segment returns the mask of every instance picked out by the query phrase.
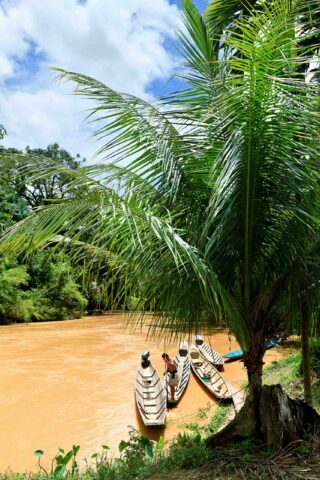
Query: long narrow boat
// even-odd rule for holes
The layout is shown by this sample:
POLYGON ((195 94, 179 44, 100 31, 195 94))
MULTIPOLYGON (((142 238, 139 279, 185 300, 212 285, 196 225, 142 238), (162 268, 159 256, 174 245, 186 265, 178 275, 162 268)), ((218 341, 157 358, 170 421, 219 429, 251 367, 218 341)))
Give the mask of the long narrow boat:
POLYGON ((200 335, 196 335, 195 338, 195 343, 198 348, 200 353, 202 357, 219 369, 223 366, 224 362, 224 360, 222 356, 210 346, 205 343, 204 342, 203 337, 200 335))
POLYGON ((223 377, 217 369, 209 362, 201 356, 198 347, 193 344, 190 348, 191 367, 193 371, 198 378, 203 384, 217 399, 222 400, 232 399, 232 395, 226 382, 223 377))
POLYGON ((224 356, 226 362, 236 361, 237 360, 241 359, 244 355, 243 351, 240 349, 238 349, 223 355, 223 358, 224 356))
POLYGON ((144 352, 141 356, 141 366, 137 372, 135 392, 136 396, 136 401, 139 412, 143 421, 146 426, 161 426, 165 424, 166 410, 166 393, 159 376, 149 359, 149 352, 144 352))
MULTIPOLYGON (((237 349, 237 350, 230 352, 222 356, 226 359, 226 362, 229 362, 241 359, 244 355, 244 352, 241 350, 243 349, 237 349)), ((266 346, 267 350, 271 348, 278 343, 279 343, 279 341, 277 337, 272 337, 271 339, 267 341, 266 346)))
POLYGON ((188 354, 188 343, 184 341, 180 344, 178 352, 174 359, 177 368, 178 384, 175 390, 175 396, 174 401, 171 397, 171 393, 169 385, 169 381, 170 375, 169 373, 166 374, 164 380, 164 388, 165 386, 168 402, 168 403, 175 404, 179 401, 187 385, 188 381, 190 377, 190 362, 188 354))

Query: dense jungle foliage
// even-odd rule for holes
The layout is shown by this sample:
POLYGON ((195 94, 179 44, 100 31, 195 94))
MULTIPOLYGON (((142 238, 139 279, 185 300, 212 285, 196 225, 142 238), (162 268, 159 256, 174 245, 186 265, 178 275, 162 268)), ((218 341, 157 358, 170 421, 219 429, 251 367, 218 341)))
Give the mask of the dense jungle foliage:
MULTIPOLYGON (((71 263, 67 252, 63 252, 51 244, 27 259, 18 255, 14 260, 6 258, 1 258, 0 267, 0 324, 7 324, 13 322, 43 321, 69 319, 79 317, 87 311, 91 312, 104 310, 108 308, 107 297, 101 293, 103 289, 95 276, 95 282, 89 285, 83 280, 81 268, 71 268, 71 263)), ((0 181, 0 232, 4 232, 9 227, 31 214, 33 209, 42 206, 55 199, 60 199, 75 192, 66 191, 66 175, 53 175, 48 178, 35 180, 29 175, 17 176, 16 171, 19 167, 19 154, 23 153, 17 149, 0 147, 0 156, 6 153, 15 153, 15 160, 7 163, 7 168, 2 173, 0 181)), ((40 155, 54 161, 71 170, 76 170, 84 160, 78 155, 74 158, 56 143, 44 149, 34 149, 26 148, 25 153, 32 155, 40 155)), ((101 285, 105 272, 101 271, 101 285)))

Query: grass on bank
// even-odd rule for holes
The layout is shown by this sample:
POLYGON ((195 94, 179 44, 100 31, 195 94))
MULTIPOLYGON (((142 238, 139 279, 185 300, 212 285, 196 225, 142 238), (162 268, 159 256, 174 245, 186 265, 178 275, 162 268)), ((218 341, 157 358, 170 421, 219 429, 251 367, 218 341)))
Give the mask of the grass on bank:
MULTIPOLYGON (((296 478, 313 479, 318 478, 320 459, 320 437, 313 437, 296 443, 281 451, 275 452, 250 438, 244 440, 228 447, 211 449, 206 446, 206 438, 224 425, 232 413, 232 406, 220 405, 206 426, 194 423, 184 424, 186 431, 178 435, 173 441, 165 443, 162 438, 156 443, 140 435, 133 428, 129 432, 129 440, 119 443, 119 458, 110 458, 107 445, 102 446, 101 451, 93 456, 92 461, 85 469, 78 471, 77 462, 77 446, 75 456, 71 451, 67 453, 60 451, 52 472, 45 473, 41 468, 38 474, 15 474, 10 472, 0 475, 1 480, 73 480, 213 480, 231 480, 260 478, 261 479, 278 479, 296 478)), ((301 353, 294 353, 288 357, 272 363, 264 372, 264 380, 266 384, 281 383, 286 392, 294 398, 300 398, 302 394, 301 365, 301 353)), ((315 406, 320 413, 319 388, 320 371, 317 364, 319 345, 312 349, 312 365, 315 373, 313 382, 315 406)))
MULTIPOLYGON (((291 398, 303 400, 304 396, 303 390, 302 369, 302 360, 301 351, 293 353, 289 356, 280 360, 276 360, 269 366, 264 369, 263 376, 263 380, 264 384, 271 385, 280 383, 285 391, 291 398)), ((310 347, 312 374, 312 384, 313 406, 320 415, 320 341, 313 339, 310 343, 310 347)))

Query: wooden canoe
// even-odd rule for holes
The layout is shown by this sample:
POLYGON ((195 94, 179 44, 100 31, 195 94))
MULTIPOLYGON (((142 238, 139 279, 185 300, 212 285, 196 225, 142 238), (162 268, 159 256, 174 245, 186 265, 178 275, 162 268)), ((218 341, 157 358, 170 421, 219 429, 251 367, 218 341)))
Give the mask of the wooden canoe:
POLYGON ((146 426, 161 426, 165 424, 166 410, 166 392, 159 376, 149 359, 149 352, 144 352, 141 356, 141 366, 137 372, 135 392, 136 396, 136 401, 139 412, 143 421, 146 426))
POLYGON ((195 338, 195 343, 199 350, 201 356, 206 360, 212 364, 219 369, 223 366, 224 362, 224 360, 222 356, 210 346, 205 343, 204 342, 203 337, 200 335, 196 335, 195 338))
POLYGON ((217 399, 222 400, 232 399, 232 395, 230 391, 226 382, 220 372, 209 362, 201 356, 198 347, 193 344, 190 348, 191 367, 193 371, 198 378, 203 384, 217 399))
MULTIPOLYGON (((226 362, 229 362, 241 359, 244 357, 244 352, 241 350, 243 349, 237 349, 237 350, 230 352, 222 356, 224 357, 226 362)), ((271 339, 267 341, 266 345, 266 349, 269 349, 276 345, 279 341, 277 337, 272 337, 271 339)))
POLYGON ((238 350, 232 351, 222 356, 224 357, 226 362, 229 362, 241 359, 244 355, 244 352, 240 349, 236 349, 238 350))
POLYGON ((177 369, 178 381, 178 385, 175 390, 175 398, 176 399, 172 400, 171 395, 169 384, 169 374, 166 374, 164 380, 164 386, 166 390, 167 397, 168 403, 175 404, 179 401, 186 387, 189 380, 190 374, 190 361, 188 353, 188 342, 182 342, 179 347, 179 350, 177 354, 174 359, 177 369))

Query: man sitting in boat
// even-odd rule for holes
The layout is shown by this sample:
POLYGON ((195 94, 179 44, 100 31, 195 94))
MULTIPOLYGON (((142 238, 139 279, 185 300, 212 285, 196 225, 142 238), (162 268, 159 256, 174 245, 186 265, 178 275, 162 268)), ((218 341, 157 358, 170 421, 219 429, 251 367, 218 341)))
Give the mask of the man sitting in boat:
POLYGON ((174 362, 169 356, 167 353, 163 353, 162 356, 166 366, 166 372, 164 372, 164 374, 169 373, 169 382, 171 397, 171 401, 175 401, 175 390, 178 385, 178 377, 177 370, 176 366, 174 362))

